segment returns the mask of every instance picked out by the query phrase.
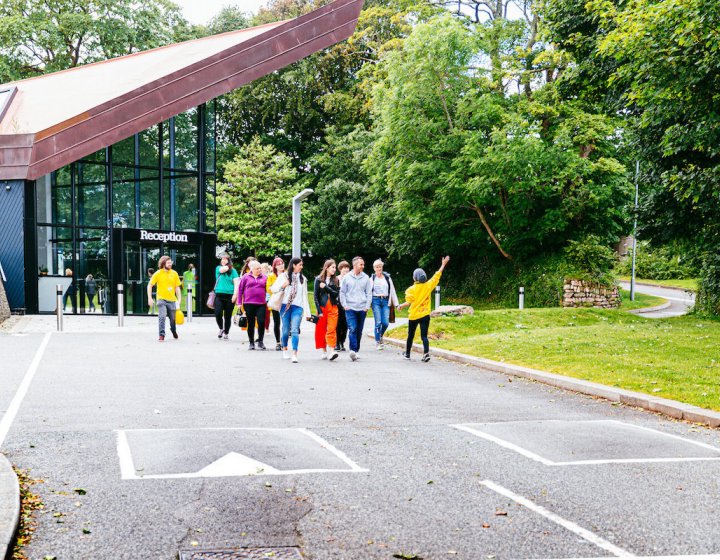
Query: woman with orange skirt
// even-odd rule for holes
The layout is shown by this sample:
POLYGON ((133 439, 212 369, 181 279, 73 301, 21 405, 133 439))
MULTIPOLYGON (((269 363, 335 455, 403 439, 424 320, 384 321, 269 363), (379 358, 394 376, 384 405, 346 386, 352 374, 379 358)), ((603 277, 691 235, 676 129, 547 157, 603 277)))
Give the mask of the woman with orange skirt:
POLYGON ((325 262, 319 277, 315 278, 314 289, 314 298, 318 316, 315 333, 316 348, 323 350, 322 359, 334 361, 339 355, 336 349, 337 339, 338 309, 339 284, 335 275, 337 267, 334 260, 330 259, 325 262))

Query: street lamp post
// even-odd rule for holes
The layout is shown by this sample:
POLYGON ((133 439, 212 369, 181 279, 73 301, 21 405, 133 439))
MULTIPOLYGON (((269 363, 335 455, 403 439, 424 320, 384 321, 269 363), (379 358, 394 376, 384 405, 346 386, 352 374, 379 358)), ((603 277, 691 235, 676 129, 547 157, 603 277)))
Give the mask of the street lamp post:
POLYGON ((301 202, 310 196, 314 192, 313 189, 305 189, 293 197, 292 216, 292 257, 301 257, 301 202))
POLYGON ((637 235, 637 219, 639 196, 639 159, 636 163, 635 186, 634 224, 633 229, 632 261, 630 291, 630 300, 635 302, 635 287, 636 265, 637 235))

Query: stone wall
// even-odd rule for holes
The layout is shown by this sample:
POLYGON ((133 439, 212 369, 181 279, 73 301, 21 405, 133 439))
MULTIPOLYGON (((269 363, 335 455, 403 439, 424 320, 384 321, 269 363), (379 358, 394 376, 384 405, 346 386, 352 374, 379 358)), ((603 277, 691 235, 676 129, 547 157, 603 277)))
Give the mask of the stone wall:
POLYGON ((0 323, 10 317, 10 309, 6 295, 3 283, 0 277, 0 323))
POLYGON ((621 301, 617 285, 610 287, 587 281, 579 280, 566 279, 563 293, 562 306, 571 308, 582 307, 613 308, 618 308, 621 301))

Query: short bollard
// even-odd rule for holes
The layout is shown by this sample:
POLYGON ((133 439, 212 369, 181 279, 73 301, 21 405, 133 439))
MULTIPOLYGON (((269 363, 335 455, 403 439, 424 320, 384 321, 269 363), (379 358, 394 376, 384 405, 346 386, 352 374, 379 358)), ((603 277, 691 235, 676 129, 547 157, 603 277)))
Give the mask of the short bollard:
POLYGON ((439 308, 440 306, 440 286, 438 285, 435 289, 435 309, 439 308))
POLYGON ((57 332, 63 332, 63 318, 64 308, 62 299, 63 293, 63 289, 62 285, 56 285, 56 303, 57 325, 57 332))
POLYGON ((118 316, 118 324, 119 328, 124 326, 124 309, 125 305, 124 300, 124 284, 117 284, 117 294, 118 316))
POLYGON ((193 312, 193 285, 188 286, 186 301, 186 309, 187 313, 186 316, 187 322, 192 322, 193 312))
POLYGON ((524 287, 520 286, 522 287, 519 287, 519 309, 522 310, 524 309, 524 287))

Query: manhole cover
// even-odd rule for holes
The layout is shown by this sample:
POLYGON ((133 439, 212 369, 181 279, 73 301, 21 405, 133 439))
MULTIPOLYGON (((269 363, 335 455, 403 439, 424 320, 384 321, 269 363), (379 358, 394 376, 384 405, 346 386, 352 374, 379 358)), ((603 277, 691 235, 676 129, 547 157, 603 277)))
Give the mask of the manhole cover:
POLYGON ((245 560, 249 559, 254 560, 265 560, 269 559, 276 560, 304 560, 297 547, 276 547, 274 548, 244 548, 222 549, 199 549, 180 551, 179 556, 180 560, 245 560))

